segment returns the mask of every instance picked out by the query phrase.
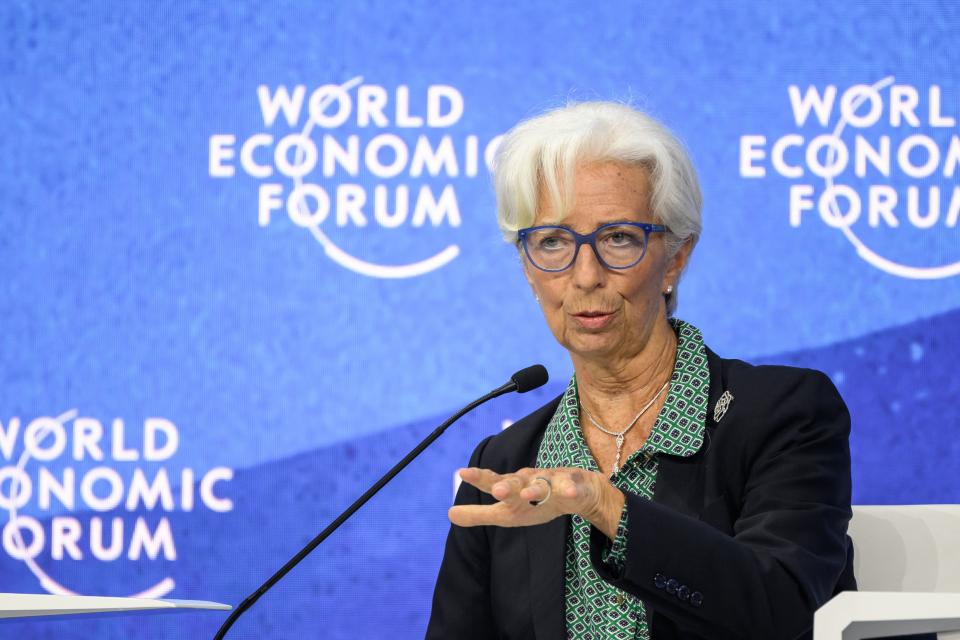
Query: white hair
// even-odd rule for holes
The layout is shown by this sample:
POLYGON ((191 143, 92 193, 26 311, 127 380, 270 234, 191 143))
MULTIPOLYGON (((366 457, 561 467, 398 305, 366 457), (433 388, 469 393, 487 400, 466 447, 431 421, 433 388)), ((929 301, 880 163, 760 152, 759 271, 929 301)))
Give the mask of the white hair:
MULTIPOLYGON (((541 190, 548 196, 561 221, 573 204, 573 174, 577 165, 587 162, 615 161, 643 167, 649 178, 651 214, 655 221, 669 228, 665 238, 668 255, 672 256, 686 241, 695 246, 701 232, 702 196, 695 171, 683 145, 666 127, 651 117, 625 104, 610 102, 581 102, 554 109, 518 124, 505 135, 497 151, 493 173, 497 202, 498 223, 506 241, 517 244, 517 230, 532 226, 538 209, 541 190)), ((667 313, 672 316, 677 304, 676 283, 673 292, 667 296, 667 313)))

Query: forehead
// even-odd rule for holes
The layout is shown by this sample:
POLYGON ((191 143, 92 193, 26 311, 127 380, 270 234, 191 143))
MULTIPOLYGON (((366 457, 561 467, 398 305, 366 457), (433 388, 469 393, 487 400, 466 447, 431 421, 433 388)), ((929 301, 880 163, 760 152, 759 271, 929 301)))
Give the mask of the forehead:
POLYGON ((621 221, 652 221, 649 209, 649 181, 646 169, 637 165, 611 161, 576 164, 569 179, 571 188, 567 190, 564 178, 559 181, 559 194, 551 194, 550 189, 541 185, 535 224, 563 224, 579 231, 587 232, 606 222, 621 221))

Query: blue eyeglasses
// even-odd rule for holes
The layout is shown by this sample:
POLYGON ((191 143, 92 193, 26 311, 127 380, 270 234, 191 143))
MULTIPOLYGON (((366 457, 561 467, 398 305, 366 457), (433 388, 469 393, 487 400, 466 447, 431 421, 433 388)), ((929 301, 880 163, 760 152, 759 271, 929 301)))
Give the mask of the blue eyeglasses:
POLYGON ((601 264, 608 269, 626 269, 639 263, 645 254, 650 234, 668 232, 667 227, 655 224, 631 222, 615 222, 602 225, 589 234, 582 235, 566 227, 551 225, 525 228, 518 231, 518 238, 530 262, 538 269, 549 272, 564 271, 573 265, 582 244, 590 245, 601 264))

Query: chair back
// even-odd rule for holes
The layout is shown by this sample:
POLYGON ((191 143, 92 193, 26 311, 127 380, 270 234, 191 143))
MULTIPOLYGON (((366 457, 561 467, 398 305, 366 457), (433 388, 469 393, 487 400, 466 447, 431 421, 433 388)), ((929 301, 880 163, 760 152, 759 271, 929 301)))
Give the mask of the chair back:
POLYGON ((854 506, 852 519, 848 531, 854 543, 854 571, 860 591, 960 592, 960 505, 854 506))

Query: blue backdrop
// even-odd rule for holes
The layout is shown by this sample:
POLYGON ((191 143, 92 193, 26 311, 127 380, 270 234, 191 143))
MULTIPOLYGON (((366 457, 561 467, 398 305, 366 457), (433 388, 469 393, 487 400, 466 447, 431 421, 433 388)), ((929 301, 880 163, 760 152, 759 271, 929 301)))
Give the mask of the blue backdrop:
MULTIPOLYGON (((951 3, 607 3, 257 2, 219 3, 5 3, 0 10, 0 256, 0 456, 0 591, 168 596, 237 603, 452 411, 534 361, 547 365, 553 381, 539 392, 497 400, 459 423, 239 622, 229 637, 422 637, 445 534, 455 472, 479 440, 559 393, 572 371, 565 352, 552 340, 520 272, 516 252, 498 238, 487 163, 500 135, 519 120, 571 99, 627 99, 665 121, 688 144, 705 190, 704 234, 680 289, 679 316, 698 325, 720 355, 819 368, 830 375, 851 408, 855 503, 866 504, 959 502, 960 492, 958 345, 960 251, 957 124, 960 11, 951 3)), ((211 637, 223 615, 202 614, 8 625, 12 636, 38 638, 211 637)))

